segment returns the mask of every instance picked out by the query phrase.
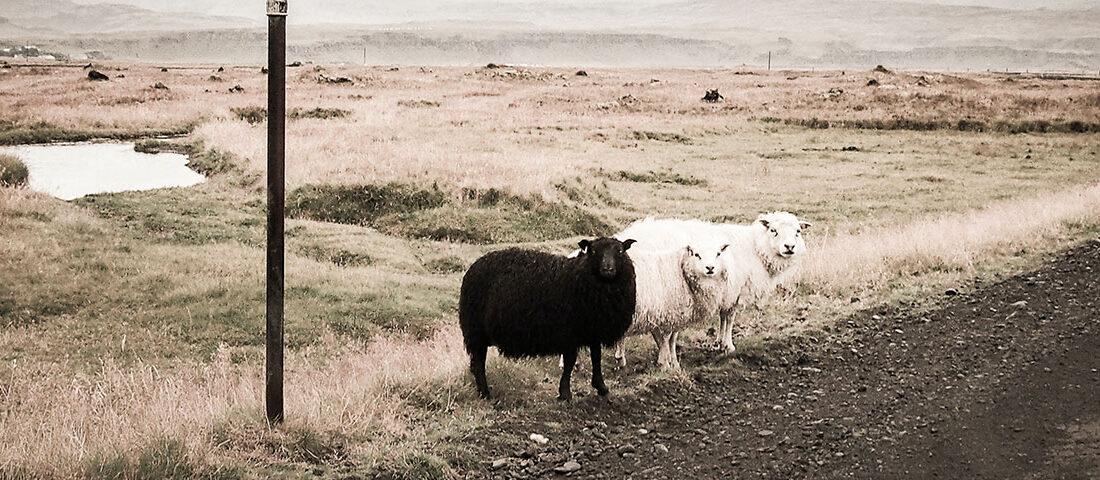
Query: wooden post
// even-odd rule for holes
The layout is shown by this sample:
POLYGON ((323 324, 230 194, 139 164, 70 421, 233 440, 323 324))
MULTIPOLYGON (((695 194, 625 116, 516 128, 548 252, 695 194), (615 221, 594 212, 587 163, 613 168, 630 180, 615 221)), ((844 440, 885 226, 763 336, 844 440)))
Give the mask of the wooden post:
POLYGON ((281 423, 284 419, 283 375, 284 359, 284 222, 285 123, 286 19, 288 5, 286 0, 267 0, 267 11, 269 26, 268 51, 268 172, 267 266, 266 289, 266 384, 265 395, 267 420, 273 424, 281 423))
POLYGON ((771 59, 772 53, 770 50, 768 53, 768 71, 772 70, 771 69, 771 59))

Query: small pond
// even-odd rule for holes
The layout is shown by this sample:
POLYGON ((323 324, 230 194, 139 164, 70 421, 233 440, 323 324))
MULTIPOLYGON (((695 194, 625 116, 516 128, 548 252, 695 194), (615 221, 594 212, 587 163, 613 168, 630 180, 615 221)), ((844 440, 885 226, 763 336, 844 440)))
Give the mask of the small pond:
POLYGON ((134 143, 83 143, 77 144, 31 145, 8 147, 0 147, 0 153, 14 154, 27 165, 29 173, 28 184, 31 189, 65 200, 72 200, 89 194, 190 186, 203 182, 206 177, 186 167, 188 160, 185 155, 174 153, 145 154, 134 151, 134 143))

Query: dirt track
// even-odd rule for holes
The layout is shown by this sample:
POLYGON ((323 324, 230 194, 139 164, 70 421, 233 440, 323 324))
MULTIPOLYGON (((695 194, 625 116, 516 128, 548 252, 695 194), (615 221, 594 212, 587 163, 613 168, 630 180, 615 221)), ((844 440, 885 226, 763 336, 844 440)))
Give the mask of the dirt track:
MULTIPOLYGON (((643 395, 600 398, 590 394, 568 405, 550 405, 520 412, 502 411, 499 421, 469 437, 485 453, 486 469, 468 474, 469 478, 547 478, 567 476, 552 469, 576 460, 582 468, 566 475, 581 478, 1100 478, 1100 240, 1070 251, 1036 271, 949 300, 947 307, 920 317, 901 311, 866 312, 840 325, 818 343, 802 342, 777 354, 778 360, 732 367, 697 348, 682 349, 683 364, 693 371, 693 385, 664 380, 643 395), (527 438, 534 431, 551 440, 541 447, 527 438), (496 470, 488 466, 489 460, 507 459, 496 470)), ((574 378, 574 391, 589 390, 583 377, 574 378)))

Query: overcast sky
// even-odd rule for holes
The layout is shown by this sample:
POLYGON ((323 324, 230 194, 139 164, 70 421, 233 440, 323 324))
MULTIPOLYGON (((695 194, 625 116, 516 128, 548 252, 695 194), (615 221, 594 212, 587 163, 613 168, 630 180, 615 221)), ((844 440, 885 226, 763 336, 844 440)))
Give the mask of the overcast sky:
MULTIPOLYGON (((290 22, 297 23, 342 22, 369 23, 388 23, 423 20, 483 18, 493 4, 530 5, 526 10, 534 16, 538 8, 575 8, 579 10, 595 8, 621 8, 692 3, 688 0, 503 0, 495 2, 483 0, 403 0, 396 2, 389 0, 289 0, 292 14, 290 22)), ((223 0, 73 0, 79 3, 89 4, 102 3, 123 3, 161 11, 186 11, 262 19, 266 0, 227 1, 223 0)), ((1085 8, 1096 5, 1096 0, 907 0, 912 3, 968 5, 1018 9, 1051 8, 1085 8)), ((742 0, 742 4, 755 3, 742 0)))

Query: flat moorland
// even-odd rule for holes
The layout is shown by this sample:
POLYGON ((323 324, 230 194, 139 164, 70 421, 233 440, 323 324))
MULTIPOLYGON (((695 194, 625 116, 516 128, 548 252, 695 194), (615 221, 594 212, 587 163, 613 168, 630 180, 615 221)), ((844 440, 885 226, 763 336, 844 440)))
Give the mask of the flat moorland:
MULTIPOLYGON (((15 186, 0 191, 0 478, 75 477, 160 477, 373 476, 449 478, 484 465, 478 448, 456 440, 493 421, 499 410, 519 411, 552 402, 556 360, 489 360, 495 402, 478 401, 465 372, 466 360, 456 326, 458 288, 467 265, 487 251, 517 244, 565 254, 582 238, 614 232, 651 214, 745 223, 764 211, 789 210, 814 223, 807 239, 810 251, 797 287, 764 310, 746 312, 738 318, 739 353, 717 361, 728 368, 768 354, 769 346, 810 335, 859 310, 887 306, 915 311, 934 307, 944 291, 1025 271, 1056 251, 1096 237, 1100 227, 1100 97, 1095 80, 1014 75, 855 71, 614 70, 576 69, 301 66, 288 69, 287 178, 287 423, 271 429, 262 421, 263 361, 266 76, 257 67, 96 64, 111 80, 93 83, 80 68, 0 68, 0 145, 70 141, 139 139, 138 150, 184 152, 209 181, 194 187, 95 195, 67 203, 15 186), (701 100, 710 88, 725 98, 715 104, 701 100)), ((691 363, 685 375, 642 368, 608 375, 613 395, 633 395, 659 385, 691 383, 691 363)), ((707 324, 687 332, 684 350, 705 350, 707 324)), ((648 341, 630 340, 631 357, 648 363, 655 355, 648 341)))

